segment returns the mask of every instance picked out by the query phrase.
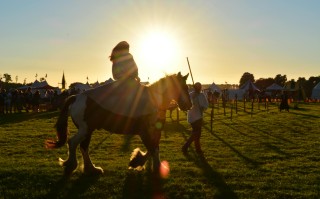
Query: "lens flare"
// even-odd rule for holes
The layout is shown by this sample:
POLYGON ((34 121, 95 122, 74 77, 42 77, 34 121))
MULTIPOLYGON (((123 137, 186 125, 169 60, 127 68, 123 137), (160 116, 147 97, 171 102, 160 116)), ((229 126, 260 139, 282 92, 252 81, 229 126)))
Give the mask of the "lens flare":
POLYGON ((163 178, 168 178, 170 171, 169 163, 166 161, 162 161, 160 167, 160 176, 163 178))

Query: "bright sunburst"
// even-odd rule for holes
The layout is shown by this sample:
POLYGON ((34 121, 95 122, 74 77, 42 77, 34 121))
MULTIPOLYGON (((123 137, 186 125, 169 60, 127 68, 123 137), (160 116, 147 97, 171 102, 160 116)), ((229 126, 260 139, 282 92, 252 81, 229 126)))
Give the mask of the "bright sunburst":
POLYGON ((173 60, 177 55, 178 50, 177 49, 176 41, 171 35, 166 32, 160 31, 152 31, 154 32, 150 32, 143 37, 140 42, 139 55, 140 53, 143 57, 143 61, 146 65, 150 66, 155 67, 159 70, 166 72, 170 71, 170 68, 172 68, 173 60))

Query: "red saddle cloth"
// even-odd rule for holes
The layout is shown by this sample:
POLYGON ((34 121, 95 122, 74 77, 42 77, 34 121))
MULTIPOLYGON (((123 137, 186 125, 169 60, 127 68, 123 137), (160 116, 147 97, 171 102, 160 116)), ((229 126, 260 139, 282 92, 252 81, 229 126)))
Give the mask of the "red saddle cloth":
POLYGON ((148 87, 141 84, 133 80, 128 81, 116 81, 84 92, 85 95, 93 100, 98 104, 104 109, 112 112, 116 114, 134 118, 134 117, 138 117, 155 113, 157 110, 156 106, 153 103, 151 94, 148 87))

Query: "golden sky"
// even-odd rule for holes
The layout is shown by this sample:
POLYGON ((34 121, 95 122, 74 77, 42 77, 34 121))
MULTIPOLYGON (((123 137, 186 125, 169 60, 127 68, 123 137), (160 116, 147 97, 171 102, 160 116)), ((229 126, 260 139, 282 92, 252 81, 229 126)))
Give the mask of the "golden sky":
MULTIPOLYGON (((153 82, 167 74, 176 73, 180 71, 184 74, 189 72, 186 56, 189 58, 195 82, 222 84, 226 82, 238 84, 243 72, 253 73, 256 79, 274 77, 278 74, 287 75, 288 80, 320 75, 320 38, 320 15, 317 9, 320 5, 320 1, 311 0, 305 1, 281 1, 273 0, 265 1, 239 0, 221 1, 217 0, 209 1, 97 1, 64 1, 34 0, 22 2, 13 0, 0 2, 0 23, 1 27, 0 36, 0 74, 9 73, 15 83, 17 75, 19 82, 33 82, 37 78, 44 77, 47 73, 47 81, 53 86, 58 86, 64 72, 68 84, 75 82, 86 82, 88 77, 90 83, 104 81, 112 77, 111 68, 111 63, 108 58, 113 47, 119 42, 125 40, 130 43, 130 50, 138 66, 141 80, 153 82)), ((187 83, 191 83, 190 77, 187 83)))

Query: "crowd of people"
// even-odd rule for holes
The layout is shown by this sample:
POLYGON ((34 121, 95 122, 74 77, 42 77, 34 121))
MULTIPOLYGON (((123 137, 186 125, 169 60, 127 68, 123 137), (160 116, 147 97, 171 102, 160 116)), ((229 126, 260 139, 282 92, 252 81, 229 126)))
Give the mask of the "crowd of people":
POLYGON ((22 113, 23 111, 27 112, 27 113, 31 111, 36 112, 40 111, 40 104, 42 103, 51 104, 53 105, 58 95, 57 91, 51 90, 46 90, 44 95, 45 96, 41 97, 40 90, 32 90, 30 86, 26 90, 12 89, 7 90, 5 89, 1 89, 0 92, 0 114, 3 114, 22 113))

